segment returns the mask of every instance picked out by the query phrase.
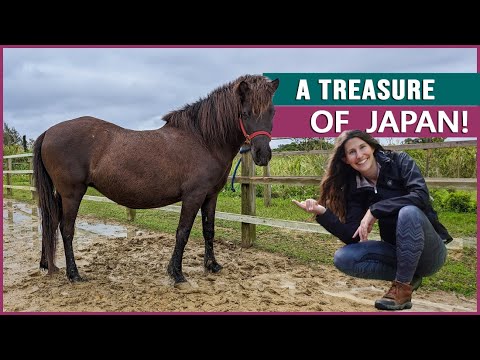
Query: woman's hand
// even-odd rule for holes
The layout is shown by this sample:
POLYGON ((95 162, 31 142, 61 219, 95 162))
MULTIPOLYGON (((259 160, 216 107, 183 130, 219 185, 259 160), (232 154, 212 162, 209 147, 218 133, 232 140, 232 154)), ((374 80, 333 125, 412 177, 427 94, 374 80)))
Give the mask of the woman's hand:
POLYGON ((326 209, 325 207, 319 204, 316 200, 312 199, 307 199, 301 202, 300 202, 296 200, 292 200, 292 202, 305 211, 311 213, 319 215, 321 215, 325 213, 326 209))
POLYGON ((358 234, 360 237, 360 241, 366 241, 368 240, 368 236, 372 229, 374 224, 375 223, 377 219, 371 214, 370 210, 367 210, 359 226, 351 238, 355 238, 358 234))

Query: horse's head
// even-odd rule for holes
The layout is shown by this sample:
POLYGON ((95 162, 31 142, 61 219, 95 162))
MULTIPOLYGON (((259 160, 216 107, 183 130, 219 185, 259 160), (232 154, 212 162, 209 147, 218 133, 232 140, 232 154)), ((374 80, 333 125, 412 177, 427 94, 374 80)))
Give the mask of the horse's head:
POLYGON ((279 85, 279 79, 270 81, 262 87, 249 84, 245 81, 241 81, 237 88, 237 93, 240 99, 241 107, 241 113, 239 119, 241 129, 246 139, 247 143, 249 143, 253 160, 259 166, 266 166, 270 160, 272 155, 270 145, 272 126, 273 128, 273 119, 275 112, 272 100, 273 96, 279 85))

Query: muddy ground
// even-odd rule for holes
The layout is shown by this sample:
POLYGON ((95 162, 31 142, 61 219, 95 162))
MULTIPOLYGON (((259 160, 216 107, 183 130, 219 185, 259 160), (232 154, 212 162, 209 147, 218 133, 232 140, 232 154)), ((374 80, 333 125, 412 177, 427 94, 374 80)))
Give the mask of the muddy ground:
MULTIPOLYGON (((40 245, 38 218, 30 205, 3 199, 3 312, 91 312, 206 313, 261 313, 265 312, 292 313, 349 313, 380 312, 373 307, 374 300, 381 297, 388 289, 389 283, 384 281, 364 280, 344 275, 333 266, 310 266, 298 263, 286 257, 253 249, 243 249, 232 242, 216 241, 215 250, 217 261, 225 267, 217 274, 205 273, 203 266, 204 242, 190 240, 184 253, 183 269, 190 285, 186 288, 176 288, 165 271, 174 247, 174 236, 144 230, 111 222, 105 223, 89 217, 78 217, 74 244, 76 260, 80 273, 88 281, 72 284, 66 279, 62 240, 58 244, 57 263, 61 272, 50 276, 39 269, 40 245)), ((429 292, 420 288, 413 296, 413 308, 401 312, 476 312, 476 299, 467 299, 448 292, 429 292)))

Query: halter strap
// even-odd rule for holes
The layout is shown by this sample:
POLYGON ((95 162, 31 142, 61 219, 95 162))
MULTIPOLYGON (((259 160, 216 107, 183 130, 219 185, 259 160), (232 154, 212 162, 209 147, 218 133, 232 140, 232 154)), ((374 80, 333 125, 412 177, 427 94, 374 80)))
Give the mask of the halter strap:
POLYGON ((243 118, 239 117, 240 127, 244 136, 245 136, 247 145, 248 144, 250 144, 251 140, 255 137, 260 135, 264 135, 270 138, 271 139, 272 137, 270 133, 266 131, 260 130, 262 131, 256 131, 251 134, 247 134, 243 124, 242 119, 243 118))

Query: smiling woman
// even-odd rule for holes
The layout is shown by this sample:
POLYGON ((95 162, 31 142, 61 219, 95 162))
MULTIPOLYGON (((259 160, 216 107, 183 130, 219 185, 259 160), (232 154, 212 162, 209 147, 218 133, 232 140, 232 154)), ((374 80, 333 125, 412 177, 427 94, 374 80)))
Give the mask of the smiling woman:
POLYGON ((412 308, 411 295, 420 285, 422 277, 434 274, 442 267, 446 260, 447 251, 445 245, 453 239, 439 220, 430 202, 429 191, 417 165, 408 154, 387 151, 368 133, 358 130, 344 131, 336 140, 335 147, 330 158, 326 173, 321 183, 319 200, 310 199, 300 202, 294 200, 295 204, 306 211, 315 214, 317 222, 347 245, 335 252, 334 265, 344 273, 355 277, 393 281, 390 289, 383 297, 375 302, 375 307, 384 310, 398 310, 412 308), (369 235, 377 219, 382 241, 368 241, 369 235))
POLYGON ((349 165, 355 170, 359 172, 360 186, 365 186, 365 183, 371 186, 373 185, 375 193, 377 193, 376 186, 377 180, 379 175, 380 167, 375 160, 373 155, 375 150, 359 137, 354 137, 346 142, 344 146, 345 157, 344 162, 349 165))

